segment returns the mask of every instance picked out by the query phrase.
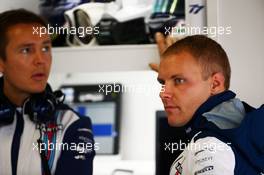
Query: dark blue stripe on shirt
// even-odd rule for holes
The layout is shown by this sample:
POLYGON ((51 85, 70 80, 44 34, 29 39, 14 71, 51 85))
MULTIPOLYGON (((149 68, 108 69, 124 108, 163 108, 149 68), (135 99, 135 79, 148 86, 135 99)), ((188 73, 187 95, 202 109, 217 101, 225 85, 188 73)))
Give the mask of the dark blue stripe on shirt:
POLYGON ((18 112, 16 112, 17 116, 17 120, 15 132, 13 138, 11 149, 11 155, 12 171, 12 175, 16 175, 17 173, 17 163, 18 159, 19 151, 21 136, 23 132, 24 125, 24 121, 22 116, 23 115, 18 112))

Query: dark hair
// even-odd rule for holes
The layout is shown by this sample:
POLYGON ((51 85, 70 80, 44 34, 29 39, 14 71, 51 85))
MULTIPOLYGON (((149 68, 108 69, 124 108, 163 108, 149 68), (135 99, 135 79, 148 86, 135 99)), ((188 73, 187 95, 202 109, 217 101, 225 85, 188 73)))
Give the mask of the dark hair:
POLYGON ((211 75, 215 73, 220 72, 224 75, 225 80, 224 85, 226 89, 229 89, 230 84, 231 70, 227 54, 221 46, 221 45, 212 39, 209 38, 203 35, 192 35, 194 36, 189 36, 178 41, 172 45, 164 52, 162 56, 165 57, 169 56, 173 54, 178 54, 182 52, 187 52, 191 54, 197 61, 200 65, 202 69, 202 76, 204 80, 207 80, 211 75))
POLYGON ((6 60, 6 54, 5 49, 6 51, 6 46, 8 45, 8 41, 7 32, 10 28, 18 24, 31 24, 36 23, 42 25, 42 26, 47 27, 47 24, 44 19, 32 12, 28 11, 24 9, 18 9, 14 10, 11 10, 0 13, 0 59, 6 60))

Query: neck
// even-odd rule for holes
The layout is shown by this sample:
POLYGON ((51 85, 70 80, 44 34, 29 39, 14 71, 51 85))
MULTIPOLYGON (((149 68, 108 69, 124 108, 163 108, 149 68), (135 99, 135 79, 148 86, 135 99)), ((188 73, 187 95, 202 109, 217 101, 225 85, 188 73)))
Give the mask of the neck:
POLYGON ((6 83, 4 83, 3 91, 5 96, 6 96, 11 103, 19 107, 21 107, 23 104, 26 98, 27 98, 31 95, 30 94, 17 90, 13 88, 11 87, 13 86, 8 86, 8 84, 6 83))

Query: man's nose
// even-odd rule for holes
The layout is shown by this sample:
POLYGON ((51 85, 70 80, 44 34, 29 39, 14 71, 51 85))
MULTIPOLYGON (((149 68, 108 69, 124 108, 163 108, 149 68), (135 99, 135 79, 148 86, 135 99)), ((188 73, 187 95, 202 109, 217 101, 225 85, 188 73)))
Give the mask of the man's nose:
POLYGON ((34 59, 34 62, 36 65, 40 65, 45 63, 45 57, 41 51, 36 51, 34 59))

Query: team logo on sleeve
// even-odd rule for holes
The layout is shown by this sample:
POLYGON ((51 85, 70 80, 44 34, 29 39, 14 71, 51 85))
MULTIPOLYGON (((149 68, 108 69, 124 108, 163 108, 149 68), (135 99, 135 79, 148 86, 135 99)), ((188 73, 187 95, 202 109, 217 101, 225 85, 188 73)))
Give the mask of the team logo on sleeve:
POLYGON ((182 169, 183 171, 182 165, 185 159, 183 156, 181 156, 177 158, 174 162, 172 166, 175 172, 175 174, 173 175, 182 175, 182 169))
POLYGON ((177 162, 177 166, 175 167, 176 171, 175 175, 181 175, 182 173, 182 164, 179 162, 177 162))

